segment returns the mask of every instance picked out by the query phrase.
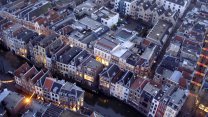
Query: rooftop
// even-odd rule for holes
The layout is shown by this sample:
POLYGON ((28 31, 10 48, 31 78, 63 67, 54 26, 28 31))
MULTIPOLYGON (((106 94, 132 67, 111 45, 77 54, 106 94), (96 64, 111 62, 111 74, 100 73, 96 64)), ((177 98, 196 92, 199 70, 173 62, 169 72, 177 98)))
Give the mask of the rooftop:
POLYGON ((16 71, 15 69, 14 75, 18 77, 21 77, 22 76, 31 68, 28 63, 24 63, 24 64, 20 66, 16 71))
POLYGON ((86 28, 92 29, 90 30, 95 30, 102 26, 102 24, 88 17, 85 17, 81 19, 80 18, 79 22, 84 25, 88 27, 86 28))
POLYGON ((91 70, 91 69, 95 70, 99 69, 103 67, 103 64, 102 64, 94 59, 95 58, 90 57, 85 63, 85 65, 84 66, 88 69, 86 70, 91 70))
POLYGON ((149 82, 148 82, 143 89, 145 91, 151 95, 154 96, 156 96, 160 89, 155 86, 154 86, 149 82))
POLYGON ((121 73, 121 69, 115 64, 113 64, 109 65, 106 69, 105 67, 101 73, 100 72, 100 77, 104 77, 109 79, 112 80, 115 76, 119 74, 120 71, 121 73))
POLYGON ((133 43, 129 41, 125 42, 121 44, 111 51, 111 53, 114 57, 115 56, 119 58, 125 54, 123 53, 125 53, 131 48, 134 46, 134 43, 133 43))
POLYGON ((185 91, 181 89, 177 89, 171 96, 171 97, 170 101, 168 105, 174 109, 177 110, 179 109, 180 105, 183 105, 183 103, 185 100, 186 96, 185 91))
POLYGON ((163 20, 159 20, 154 26, 151 30, 147 36, 148 39, 151 39, 149 40, 155 42, 155 41, 160 43, 163 42, 164 43, 163 37, 170 32, 168 30, 170 29, 171 25, 169 22, 163 20))
POLYGON ((48 90, 46 91, 51 91, 53 84, 55 81, 53 78, 47 77, 46 78, 43 85, 43 89, 48 90))
POLYGON ((132 40, 136 35, 137 33, 133 31, 128 30, 128 29, 123 28, 118 30, 117 30, 115 34, 114 33, 115 38, 123 42, 132 40))
POLYGON ((107 38, 102 38, 98 40, 97 40, 95 44, 95 48, 103 49, 109 51, 113 50, 115 47, 119 45, 119 41, 115 40, 105 39, 107 38))
POLYGON ((134 90, 137 90, 139 88, 143 89, 146 84, 148 83, 148 81, 142 78, 138 77, 139 78, 135 78, 137 79, 132 83, 130 88, 134 90))
POLYGON ((70 48, 70 46, 67 50, 66 48, 63 53, 58 56, 58 61, 64 63, 65 64, 69 64, 72 59, 82 51, 82 49, 77 47, 74 47, 70 48))
POLYGON ((8 110, 12 110, 16 108, 19 104, 21 104, 24 99, 24 96, 21 95, 15 92, 11 92, 3 99, 3 104, 4 102, 5 106, 8 110))
POLYGON ((50 44, 51 44, 57 39, 58 35, 54 34, 47 36, 42 40, 40 42, 40 46, 44 48, 48 47, 50 44))
POLYGON ((95 13, 94 11, 92 15, 96 15, 97 18, 95 19, 100 18, 98 19, 103 18, 107 20, 111 17, 115 17, 114 16, 119 14, 117 13, 112 11, 105 7, 101 7, 101 8, 95 11, 95 13))

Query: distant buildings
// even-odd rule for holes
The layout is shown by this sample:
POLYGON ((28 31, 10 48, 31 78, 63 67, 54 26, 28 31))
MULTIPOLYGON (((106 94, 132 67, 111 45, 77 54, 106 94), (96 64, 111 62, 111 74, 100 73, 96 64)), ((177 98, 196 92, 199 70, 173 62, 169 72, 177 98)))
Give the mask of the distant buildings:
MULTIPOLYGON (((206 42, 207 20, 206 21, 207 11, 205 6, 187 13, 183 23, 172 38, 169 37, 178 22, 178 18, 182 17, 185 11, 189 6, 191 0, 179 1, 181 0, 116 0, 110 3, 114 3, 114 8, 110 10, 109 1, 97 0, 83 2, 83 0, 65 0, 61 2, 59 1, 20 2, 17 6, 17 1, 5 3, 0 14, 0 30, 4 30, 0 38, 7 48, 17 54, 30 60, 34 63, 48 69, 49 70, 39 70, 25 63, 14 72, 16 85, 28 93, 35 93, 39 99, 59 105, 74 110, 79 110, 83 105, 84 95, 84 91, 74 84, 53 78, 49 71, 56 73, 65 78, 69 78, 79 83, 84 87, 96 92, 100 91, 105 94, 112 96, 130 105, 145 115, 150 117, 157 116, 176 116, 185 102, 187 95, 189 83, 191 83, 191 89, 195 89, 195 92, 207 90, 206 70, 207 66, 206 54, 207 48, 206 42), (171 41, 163 58, 158 58, 163 48, 167 41, 171 41), (154 72, 152 68, 157 59, 162 59, 154 72), (140 24, 132 24, 130 17, 142 22, 140 24), (153 80, 149 80, 150 75, 154 77, 153 80), (150 25, 154 25, 152 29, 148 29, 150 25), (125 18, 120 18, 120 16, 125 16, 125 18), (68 8, 73 8, 73 11, 68 8)), ((29 110, 22 115, 29 116, 39 114, 43 116, 58 115, 64 115, 71 112, 62 109, 51 104, 52 105, 41 105, 44 111, 37 109, 33 111, 29 110)), ((92 116, 100 115, 92 112, 92 116)))

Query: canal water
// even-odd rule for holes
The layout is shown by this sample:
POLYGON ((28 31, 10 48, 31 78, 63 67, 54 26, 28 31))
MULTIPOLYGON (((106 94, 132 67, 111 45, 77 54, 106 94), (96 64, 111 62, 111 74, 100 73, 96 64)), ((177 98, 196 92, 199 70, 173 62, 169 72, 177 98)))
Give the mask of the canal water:
MULTIPOLYGON (((131 107, 121 102, 114 98, 111 98, 96 94, 86 91, 85 93, 84 102, 85 100, 84 105, 87 107, 89 107, 96 111, 101 113, 102 114, 107 117, 140 117, 144 116, 131 107)), ((22 64, 26 62, 26 60, 12 54, 11 52, 3 50, 0 47, 0 74, 2 73, 1 71, 7 72, 9 71, 13 71, 17 68, 22 64)))

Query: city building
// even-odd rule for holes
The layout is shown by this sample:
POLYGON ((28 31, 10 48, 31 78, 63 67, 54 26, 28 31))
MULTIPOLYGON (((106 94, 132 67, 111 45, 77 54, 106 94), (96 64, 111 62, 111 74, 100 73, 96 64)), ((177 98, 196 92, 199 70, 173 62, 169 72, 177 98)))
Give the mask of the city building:
POLYGON ((90 57, 80 65, 78 67, 78 73, 81 74, 81 77, 79 76, 82 80, 82 83, 86 85, 86 86, 94 91, 96 91, 98 87, 99 83, 99 75, 102 71, 104 67, 104 65, 97 61, 92 57, 90 57))
POLYGON ((135 77, 133 73, 129 71, 124 71, 126 72, 122 75, 121 79, 118 80, 114 85, 114 87, 111 87, 112 89, 110 93, 111 95, 121 100, 126 102, 128 98, 129 94, 129 89, 131 85, 135 79, 135 77))
POLYGON ((147 38, 147 40, 151 41, 151 42, 156 44, 160 46, 163 46, 166 42, 168 38, 169 33, 171 33, 172 29, 172 24, 169 23, 169 22, 162 20, 158 20, 158 21, 151 30, 148 34, 146 38, 147 38))
POLYGON ((137 0, 115 0, 114 7, 114 9, 120 13, 122 15, 134 16, 136 11, 137 5, 136 7, 137 0))
POLYGON ((51 58, 47 57, 48 50, 50 47, 52 43, 56 43, 57 42, 56 40, 58 39, 58 35, 54 34, 47 36, 43 39, 38 42, 36 47, 36 44, 33 49, 34 53, 35 62, 39 64, 45 66, 43 67, 49 68, 51 65, 51 58))
MULTIPOLYGON (((78 76, 77 72, 78 66, 81 64, 92 55, 85 50, 83 50, 78 54, 70 61, 69 66, 69 76, 72 76, 72 78, 76 76, 77 74, 78 76)), ((76 78, 75 79, 76 81, 76 78)))
POLYGON ((157 95, 160 90, 159 86, 157 84, 150 82, 148 82, 144 87, 141 95, 140 102, 140 106, 139 104, 138 110, 145 115, 148 115, 148 113, 150 110, 151 105, 153 98, 157 95))
POLYGON ((140 104, 140 100, 142 92, 144 87, 149 81, 142 78, 138 77, 131 85, 129 89, 129 94, 127 103, 133 107, 138 110, 140 104))
POLYGON ((55 69, 61 74, 65 76, 69 76, 70 74, 70 72, 72 68, 70 65, 71 61, 82 51, 82 49, 77 47, 71 47, 68 45, 65 46, 56 54, 57 58, 56 63, 55 61, 56 66, 55 64, 56 68, 55 69))
POLYGON ((79 16, 88 15, 89 15, 95 11, 96 9, 97 11, 96 4, 88 0, 86 1, 81 4, 80 4, 74 8, 74 13, 79 16))
POLYGON ((182 0, 184 1, 178 0, 156 0, 156 2, 157 4, 162 6, 163 5, 165 9, 171 9, 173 11, 178 11, 179 13, 179 17, 182 17, 184 13, 189 6, 191 2, 191 0, 182 0))
POLYGON ((38 71, 34 66, 32 67, 31 67, 26 63, 25 63, 16 70, 15 69, 14 75, 16 84, 21 87, 20 88, 20 89, 27 93, 31 94, 35 92, 35 85, 38 79, 39 80, 45 73, 44 74, 43 70, 38 71))
POLYGON ((180 59, 169 56, 165 56, 160 64, 157 68, 155 72, 154 80, 158 82, 164 82, 172 76, 175 70, 177 70, 177 69, 179 66, 179 60, 180 59))
POLYGON ((116 64, 112 64, 107 67, 103 69, 103 70, 99 75, 99 89, 104 93, 108 95, 110 95, 111 81, 117 77, 120 77, 122 73, 121 69, 116 64))
POLYGON ((100 22, 104 25, 109 27, 110 28, 115 25, 117 25, 118 20, 119 18, 119 14, 110 10, 109 9, 105 7, 101 7, 101 8, 91 14, 91 17, 96 20, 100 22))
POLYGON ((165 111, 164 116, 174 117, 177 116, 177 115, 182 107, 187 97, 186 93, 185 91, 181 89, 177 89, 171 96, 170 94, 170 99, 168 103, 165 111))
POLYGON ((119 41, 115 40, 105 39, 107 38, 102 38, 98 40, 97 40, 94 46, 94 55, 96 58, 96 60, 107 66, 108 66, 111 60, 111 51, 115 50, 117 46, 118 48, 119 44, 119 41))

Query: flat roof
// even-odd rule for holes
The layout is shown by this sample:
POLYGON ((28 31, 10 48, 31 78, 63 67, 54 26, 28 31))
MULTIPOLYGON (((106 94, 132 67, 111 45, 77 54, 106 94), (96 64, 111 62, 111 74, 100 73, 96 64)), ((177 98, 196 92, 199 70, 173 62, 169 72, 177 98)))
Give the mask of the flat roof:
POLYGON ((80 18, 79 22, 84 25, 85 25, 92 30, 95 30, 102 26, 102 24, 88 17, 85 17, 81 19, 80 18))
POLYGON ((163 37, 167 34, 168 30, 171 26, 172 25, 168 22, 163 20, 158 20, 158 21, 154 26, 147 36, 148 39, 156 41, 162 41, 163 37))

